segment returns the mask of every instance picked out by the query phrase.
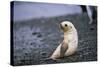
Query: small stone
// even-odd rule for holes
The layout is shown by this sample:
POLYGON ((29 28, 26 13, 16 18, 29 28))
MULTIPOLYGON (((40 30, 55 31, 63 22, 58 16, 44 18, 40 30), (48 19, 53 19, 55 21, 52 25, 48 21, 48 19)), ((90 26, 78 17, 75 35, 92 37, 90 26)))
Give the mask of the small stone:
POLYGON ((42 35, 40 34, 38 34, 37 37, 42 37, 42 35))
POLYGON ((22 49, 25 50, 25 48, 22 49))
POLYGON ((94 30, 94 28, 90 28, 90 30, 94 30))
POLYGON ((31 43, 29 44, 31 45, 36 44, 33 42, 31 43))
POLYGON ((46 53, 44 52, 40 53, 43 55, 46 55, 46 53))
POLYGON ((25 53, 25 55, 28 55, 28 53, 25 53))
POLYGON ((38 32, 33 32, 32 35, 36 35, 37 33, 38 32))

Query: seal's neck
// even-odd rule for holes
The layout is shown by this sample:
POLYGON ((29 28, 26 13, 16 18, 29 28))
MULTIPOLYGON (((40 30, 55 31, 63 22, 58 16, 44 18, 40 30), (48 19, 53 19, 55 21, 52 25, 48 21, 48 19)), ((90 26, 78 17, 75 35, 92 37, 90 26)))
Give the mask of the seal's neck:
POLYGON ((64 42, 67 42, 68 38, 67 40, 68 37, 68 33, 66 32, 64 32, 64 42))
POLYGON ((68 40, 68 36, 76 31, 77 30, 72 30, 74 31, 70 30, 68 31, 64 31, 64 41, 66 42, 68 40))
POLYGON ((64 41, 65 41, 69 40, 67 39, 69 35, 75 33, 76 29, 74 27, 72 28, 67 30, 63 30, 64 34, 64 41))

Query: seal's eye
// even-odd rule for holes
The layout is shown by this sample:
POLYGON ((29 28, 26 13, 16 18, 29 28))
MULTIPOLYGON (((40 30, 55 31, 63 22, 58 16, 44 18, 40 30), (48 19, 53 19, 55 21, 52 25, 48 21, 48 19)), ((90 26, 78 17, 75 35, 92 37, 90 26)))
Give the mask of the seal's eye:
POLYGON ((65 27, 67 27, 67 24, 65 24, 65 27))

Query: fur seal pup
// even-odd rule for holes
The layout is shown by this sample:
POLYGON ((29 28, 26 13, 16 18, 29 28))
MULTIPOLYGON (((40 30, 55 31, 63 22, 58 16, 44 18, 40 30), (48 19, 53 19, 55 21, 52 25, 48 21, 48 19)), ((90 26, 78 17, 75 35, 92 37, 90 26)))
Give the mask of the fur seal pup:
POLYGON ((78 38, 77 31, 73 24, 69 21, 63 21, 62 23, 61 21, 60 28, 63 30, 64 34, 64 38, 63 42, 59 45, 53 53, 50 58, 54 60, 56 60, 65 56, 68 56, 74 54, 77 48, 78 44, 78 38))

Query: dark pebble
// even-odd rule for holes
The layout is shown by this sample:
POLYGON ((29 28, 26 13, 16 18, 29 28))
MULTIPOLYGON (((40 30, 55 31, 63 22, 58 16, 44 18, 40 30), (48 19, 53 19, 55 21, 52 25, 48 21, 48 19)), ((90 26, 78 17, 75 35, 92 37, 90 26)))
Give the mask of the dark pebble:
POLYGON ((32 35, 37 35, 37 37, 42 37, 42 35, 41 34, 37 32, 33 32, 32 35))
POLYGON ((24 63, 25 63, 25 60, 19 60, 24 63))
POLYGON ((38 34, 37 37, 42 37, 42 35, 40 34, 38 34))
POLYGON ((46 55, 46 53, 44 52, 40 53, 43 55, 46 55))
POLYGON ((31 43, 30 44, 30 45, 34 45, 36 43, 33 42, 31 43))
POLYGON ((32 35, 34 35, 39 34, 37 32, 33 32, 32 35))
POLYGON ((25 50, 25 48, 22 49, 25 50))
POLYGON ((25 53, 25 55, 28 55, 28 53, 25 53))
POLYGON ((90 30, 94 30, 94 28, 90 28, 90 30))

